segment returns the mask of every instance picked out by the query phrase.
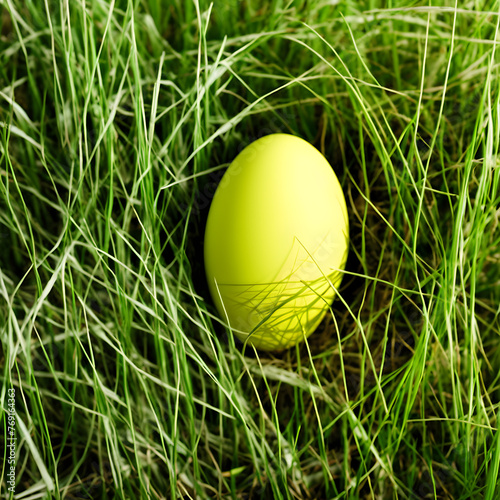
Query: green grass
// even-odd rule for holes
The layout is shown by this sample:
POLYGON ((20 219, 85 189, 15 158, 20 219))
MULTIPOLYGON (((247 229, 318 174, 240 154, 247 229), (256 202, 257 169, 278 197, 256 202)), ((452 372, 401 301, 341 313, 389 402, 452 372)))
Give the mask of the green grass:
POLYGON ((1 497, 7 499, 7 388, 16 388, 17 435, 16 492, 27 498, 196 498, 495 499, 499 497, 500 433, 500 163, 497 158, 500 140, 499 1, 439 2, 216 1, 144 0, 0 0, 0 351, 2 423, 1 497), (208 207, 221 173, 243 147, 262 135, 282 131, 302 136, 324 153, 342 183, 350 218, 350 253, 340 293, 321 327, 305 343, 280 354, 261 353, 242 347, 216 315, 203 274, 202 241, 208 207))

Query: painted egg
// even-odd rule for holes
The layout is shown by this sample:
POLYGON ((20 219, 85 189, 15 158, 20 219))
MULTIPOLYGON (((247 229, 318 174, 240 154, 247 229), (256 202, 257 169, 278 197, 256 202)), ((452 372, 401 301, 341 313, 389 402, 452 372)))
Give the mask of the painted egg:
POLYGON ((234 159, 222 178, 211 203, 206 226, 204 245, 205 270, 211 295, 222 320, 227 323, 238 338, 264 350, 280 350, 291 347, 308 336, 315 330, 330 307, 341 281, 347 257, 349 236, 346 204, 340 184, 332 168, 322 154, 308 142, 295 136, 281 133, 263 137, 250 144, 234 159))

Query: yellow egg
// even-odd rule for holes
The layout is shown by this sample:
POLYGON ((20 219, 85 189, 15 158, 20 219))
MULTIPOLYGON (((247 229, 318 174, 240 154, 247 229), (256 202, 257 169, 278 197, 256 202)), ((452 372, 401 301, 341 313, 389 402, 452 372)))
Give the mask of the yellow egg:
POLYGON ((221 317, 229 325, 236 336, 260 349, 269 350, 281 350, 292 346, 311 334, 317 327, 331 304, 341 281, 348 253, 348 219, 346 205, 340 184, 331 166, 319 151, 303 139, 287 134, 271 134, 257 140, 245 148, 233 161, 222 178, 211 204, 206 226, 204 249, 205 269, 211 295, 221 317))

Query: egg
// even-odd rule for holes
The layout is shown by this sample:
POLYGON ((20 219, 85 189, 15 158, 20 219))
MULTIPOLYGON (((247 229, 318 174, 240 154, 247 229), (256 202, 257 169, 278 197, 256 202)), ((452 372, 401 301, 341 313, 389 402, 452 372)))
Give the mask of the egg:
POLYGON ((293 135, 279 133, 265 136, 253 142, 240 152, 225 172, 212 200, 207 219, 204 242, 204 263, 210 293, 220 316, 239 339, 263 350, 282 350, 292 346, 308 337, 315 330, 330 307, 341 282, 348 252, 349 234, 347 209, 341 186, 331 166, 322 154, 308 142, 293 135))

